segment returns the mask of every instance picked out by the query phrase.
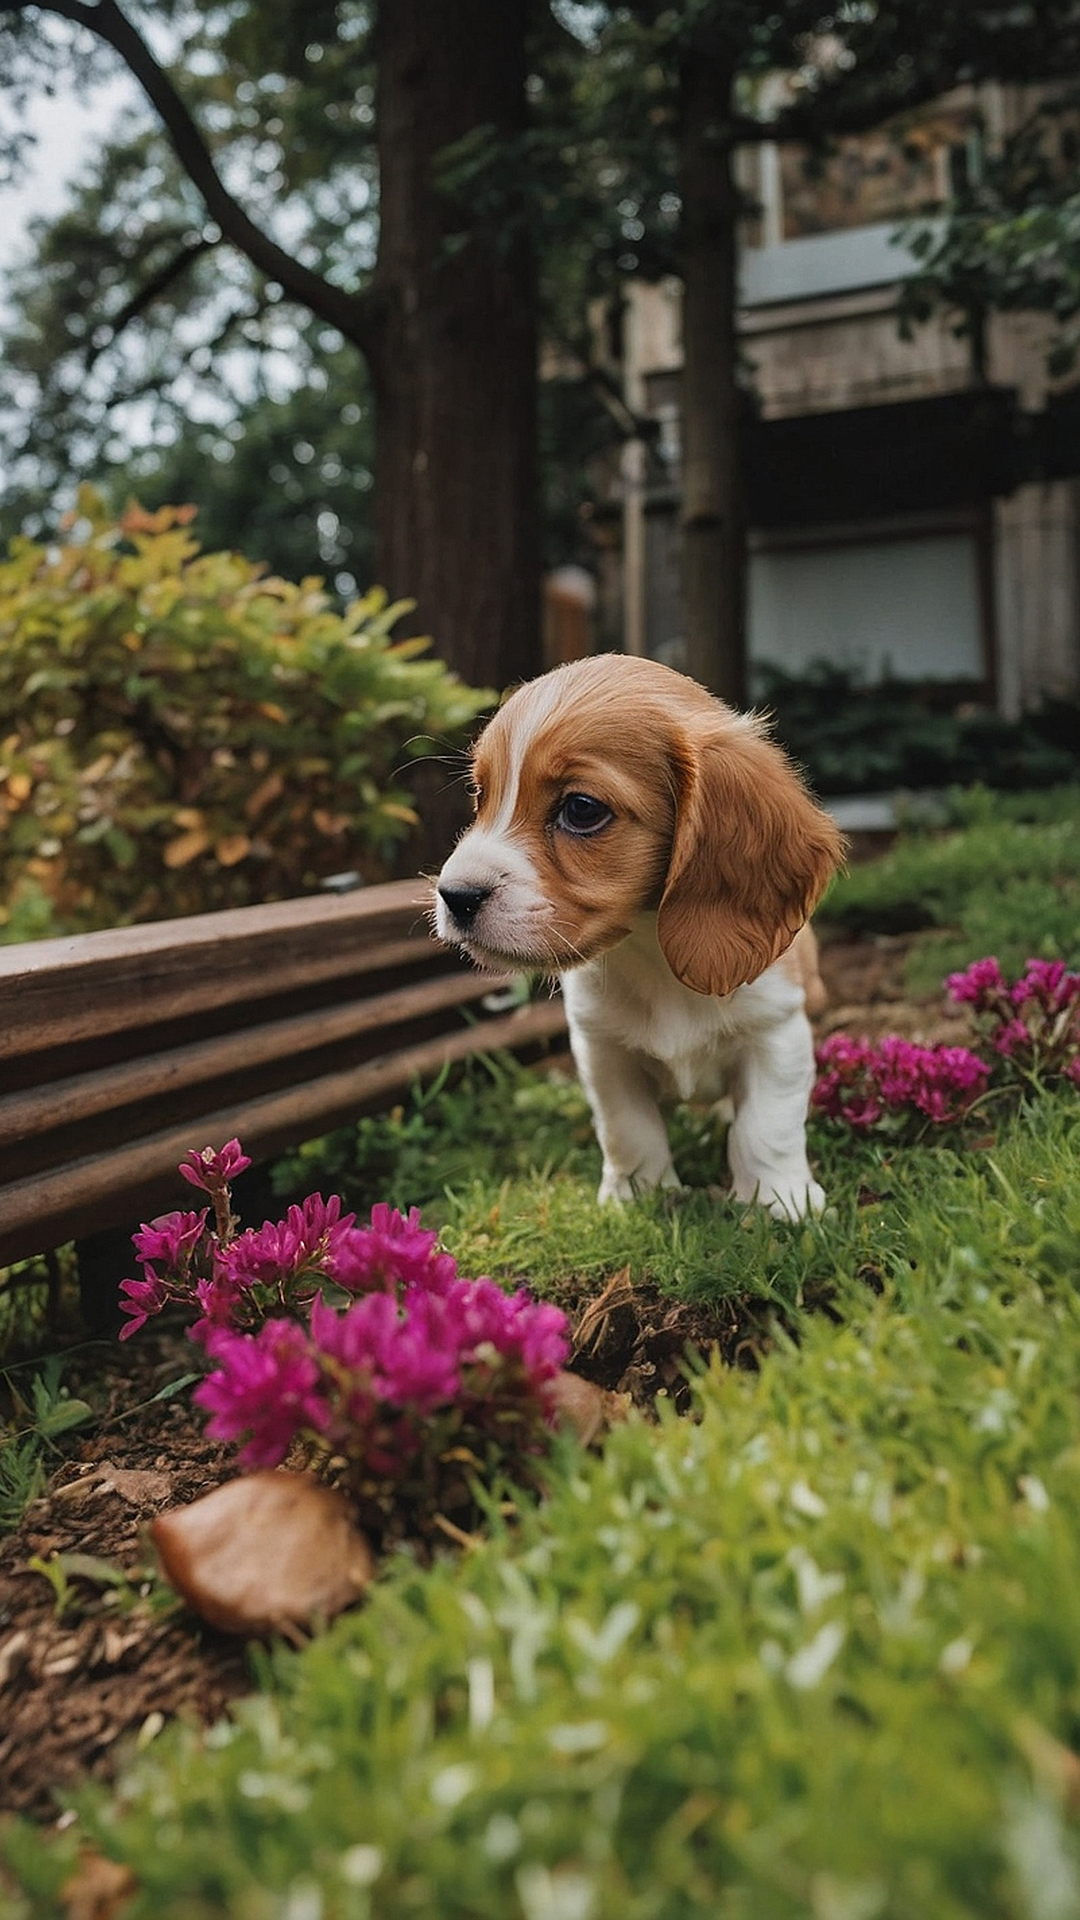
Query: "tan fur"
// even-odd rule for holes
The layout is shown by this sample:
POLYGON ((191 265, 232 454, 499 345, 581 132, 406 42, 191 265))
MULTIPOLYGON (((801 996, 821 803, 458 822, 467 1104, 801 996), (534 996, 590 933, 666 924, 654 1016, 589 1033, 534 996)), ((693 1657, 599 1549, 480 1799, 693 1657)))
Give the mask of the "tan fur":
POLYGON ((787 977, 803 989, 806 1013, 812 1017, 822 1012, 827 1004, 826 988, 820 974, 818 941, 811 926, 807 924, 800 929, 790 947, 779 958, 777 964, 787 977))
POLYGON ((530 856, 556 909, 552 956, 557 967, 597 956, 625 937, 637 913, 657 906, 660 947, 677 978, 701 994, 724 996, 757 977, 793 943, 841 858, 842 839, 832 820, 813 802, 794 769, 756 717, 736 714, 691 680, 653 661, 606 654, 561 668, 513 693, 480 736, 474 758, 479 827, 501 818, 515 769, 521 763, 509 832, 530 856), (551 829, 560 798, 579 790, 609 804, 616 818, 599 836, 578 838, 551 829))

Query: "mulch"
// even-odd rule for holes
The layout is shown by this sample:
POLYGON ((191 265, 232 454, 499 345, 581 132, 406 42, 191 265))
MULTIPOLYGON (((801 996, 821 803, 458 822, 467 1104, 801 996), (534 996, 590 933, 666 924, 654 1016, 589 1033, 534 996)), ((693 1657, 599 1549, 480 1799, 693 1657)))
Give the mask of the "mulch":
POLYGON ((220 1716, 230 1700, 251 1686, 245 1644, 206 1627, 176 1606, 163 1615, 154 1603, 153 1558, 144 1529, 159 1511, 192 1501, 235 1472, 230 1452, 203 1439, 201 1419, 184 1395, 148 1406, 144 1402, 191 1368, 191 1348, 181 1335, 145 1335, 143 1343, 73 1352, 66 1376, 76 1393, 82 1371, 94 1405, 105 1409, 91 1438, 70 1440, 69 1454, 17 1529, 0 1542, 0 1808, 55 1819, 63 1792, 86 1778, 109 1778, 121 1749, 159 1729, 164 1717, 184 1714, 207 1721, 220 1716), (122 1588, 72 1572, 68 1602, 60 1608, 52 1582, 28 1563, 73 1554, 110 1564, 128 1577, 122 1588))
MULTIPOLYGON (((0 1811, 16 1811, 46 1822, 61 1818, 65 1794, 87 1779, 110 1779, 124 1753, 157 1734, 166 1719, 181 1715, 209 1723, 252 1684, 245 1643, 205 1626, 162 1592, 145 1528, 158 1512, 193 1501, 234 1473, 232 1452, 207 1442, 187 1393, 155 1400, 168 1384, 192 1369, 192 1350, 180 1334, 148 1330, 133 1342, 72 1349, 65 1378, 73 1394, 84 1380, 100 1416, 90 1436, 66 1435, 55 1473, 18 1528, 0 1542, 0 1811), (28 1564, 55 1556, 85 1556, 67 1563, 68 1591, 61 1606, 53 1582, 28 1564), (92 1562, 103 1562, 127 1576, 120 1585, 92 1562)), ((633 1287, 626 1273, 614 1275, 598 1298, 582 1304, 577 1327, 576 1370, 648 1409, 661 1391, 686 1406, 686 1350, 737 1365, 755 1365, 770 1336, 770 1322, 759 1304, 674 1302, 651 1287, 633 1287)), ((921 1041, 964 1040, 964 1021, 933 1001, 913 1002, 904 996, 902 978, 907 939, 829 940, 822 953, 830 1004, 820 1028, 875 1035, 891 1030, 921 1041)))

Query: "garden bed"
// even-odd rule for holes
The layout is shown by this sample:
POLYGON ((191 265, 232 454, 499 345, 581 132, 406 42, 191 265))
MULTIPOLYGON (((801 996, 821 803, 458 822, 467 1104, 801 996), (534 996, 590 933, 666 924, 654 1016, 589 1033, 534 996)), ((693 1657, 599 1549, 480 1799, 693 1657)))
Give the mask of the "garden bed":
MULTIPOLYGON (((234 1452, 205 1439, 204 1423, 186 1391, 154 1405, 151 1397, 187 1373, 193 1356, 181 1333, 148 1334, 142 1344, 96 1348, 86 1358, 99 1419, 92 1437, 80 1442, 0 1546, 0 1809, 53 1821, 66 1794, 87 1779, 109 1779, 118 1761, 156 1735, 168 1717, 209 1723, 255 1681, 244 1640, 217 1631, 178 1604, 161 1585, 146 1527, 159 1512, 190 1503, 236 1474, 234 1452), (49 1561, 63 1571, 51 1582, 42 1569, 49 1561)), ((725 1300, 715 1307, 676 1301, 619 1273, 582 1317, 583 1350, 573 1364, 584 1377, 627 1394, 638 1408, 649 1412, 661 1392, 684 1410, 689 1402, 686 1353, 751 1366, 769 1339, 769 1319, 759 1302, 725 1300)))
MULTIPOLYGON (((185 1391, 158 1403, 152 1398, 191 1369, 191 1348, 180 1334, 147 1334, 125 1345, 101 1343, 73 1354, 67 1377, 74 1393, 84 1378, 99 1415, 91 1438, 69 1440, 67 1458, 14 1532, 0 1543, 0 1777, 5 1807, 45 1819, 56 1817, 57 1798, 86 1778, 109 1779, 120 1756, 174 1715, 210 1721, 253 1682, 244 1644, 198 1621, 155 1587, 147 1523, 163 1509, 190 1502, 235 1473, 233 1453, 206 1440, 203 1420, 185 1391), (65 1607, 45 1575, 28 1564, 55 1556, 88 1556, 127 1575, 123 1589, 75 1572, 65 1607)), ((591 1300, 571 1291, 563 1297, 578 1328, 575 1369, 648 1411, 661 1393, 683 1410, 689 1401, 685 1354, 751 1366, 772 1339, 777 1305, 736 1295, 713 1302, 679 1300, 620 1269, 591 1300)), ((940 994, 916 1001, 905 994, 902 973, 911 938, 839 939, 826 941, 822 960, 831 1002, 822 1030, 897 1031, 929 1042, 965 1030, 964 1016, 941 1012, 940 994)))
MULTIPOLYGON (((244 1650, 181 1610, 154 1574, 143 1533, 149 1519, 235 1472, 171 1384, 191 1368, 191 1347, 150 1327, 129 1344, 71 1353, 65 1383, 94 1402, 96 1423, 57 1440, 65 1460, 0 1554, 0 1739, 18 1731, 11 1801, 34 1818, 1 1834, 19 1916, 112 1911, 132 1920, 238 1911, 369 1916, 694 1916, 745 1910, 795 1920, 949 1911, 966 1920, 1031 1920, 1045 1863, 1078 1888, 1075 1728, 1080 1335, 1076 1314, 1078 1108, 1073 1088, 992 1078, 974 1124, 943 1132, 912 1109, 865 1124, 869 1048, 832 1055, 840 1088, 811 1131, 830 1212, 795 1226, 716 1202, 716 1126, 684 1109, 674 1118, 676 1160, 690 1189, 617 1212, 593 1207, 597 1155, 580 1092, 564 1078, 481 1062, 462 1081, 301 1151, 281 1170, 290 1192, 341 1190, 349 1207, 419 1202, 461 1272, 527 1284, 576 1323, 578 1369, 657 1415, 615 1426, 600 1454, 557 1442, 543 1497, 438 1553, 416 1543, 387 1557, 367 1602, 303 1646, 244 1650), (686 1350, 706 1364, 687 1419, 686 1350)), ((934 958, 997 951, 1022 968, 1026 929, 1074 900, 1076 855, 1058 808, 1045 833, 1045 898, 1032 902, 1027 832, 1012 835, 1024 897, 1001 878, 1006 933, 966 925, 987 898, 982 846, 925 849, 941 902, 931 930, 858 933, 843 922, 915 897, 918 848, 857 874, 822 932, 829 1005, 819 1035, 900 1035, 892 1066, 922 1046, 967 1047, 999 988, 985 967, 950 1006, 934 958), (979 887, 963 897, 963 861, 979 887)))

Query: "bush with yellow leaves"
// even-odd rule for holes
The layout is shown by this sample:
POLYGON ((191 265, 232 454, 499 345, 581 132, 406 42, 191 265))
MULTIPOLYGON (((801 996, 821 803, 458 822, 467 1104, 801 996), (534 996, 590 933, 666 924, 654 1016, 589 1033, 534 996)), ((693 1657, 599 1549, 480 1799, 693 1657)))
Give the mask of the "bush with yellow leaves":
POLYGON ((61 544, 16 540, 0 570, 0 938, 8 941, 254 903, 304 893, 335 871, 358 869, 367 880, 378 880, 416 819, 401 773, 411 760, 461 744, 469 722, 494 696, 468 688, 437 659, 424 658, 426 639, 391 640, 392 628, 409 603, 390 604, 377 588, 338 614, 317 577, 288 583, 234 552, 202 553, 189 528, 193 507, 166 507, 151 515, 135 505, 115 524, 91 489, 84 489, 61 544))

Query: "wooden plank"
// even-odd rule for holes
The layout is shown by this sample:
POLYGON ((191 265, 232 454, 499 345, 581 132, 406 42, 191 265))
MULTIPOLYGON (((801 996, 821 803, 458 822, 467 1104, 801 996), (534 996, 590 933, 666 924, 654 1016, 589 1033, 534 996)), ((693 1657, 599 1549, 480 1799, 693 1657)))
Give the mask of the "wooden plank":
POLYGON ((336 978, 360 980, 366 972, 402 967, 436 957, 438 951, 430 941, 405 938, 358 951, 312 948, 283 962, 280 956, 235 952, 181 971, 165 965, 141 977, 118 965, 110 979, 51 980, 35 983, 32 998, 16 992, 4 1011, 11 1016, 6 1030, 0 1033, 0 1057, 15 1058, 189 1016, 281 994, 336 978))
POLYGON ((16 1056, 207 1009, 340 976, 346 977, 444 954, 427 930, 424 914, 427 897, 414 882, 395 882, 340 898, 316 897, 0 949, 0 1057, 16 1056))
POLYGON ((105 966, 132 955, 170 954, 188 948, 203 950, 227 944, 238 936, 271 940, 301 925, 312 931, 424 912, 431 904, 431 887, 421 880, 404 880, 363 887, 342 895, 317 894, 241 908, 225 909, 25 943, 0 949, 0 992, 9 979, 51 973, 66 965, 81 965, 84 953, 96 955, 105 966))
POLYGON ((469 1004, 506 985, 506 978, 455 972, 348 1003, 253 1026, 0 1097, 0 1147, 26 1141, 33 1136, 253 1066, 298 1056, 325 1046, 441 1010, 469 1004))
POLYGON ((177 1162, 190 1147, 220 1143, 236 1134, 255 1158, 265 1158, 404 1095, 413 1083, 474 1052, 521 1048, 556 1037, 565 1031, 565 1010, 558 1000, 534 1004, 461 1031, 241 1105, 222 1108, 180 1128, 166 1130, 119 1151, 89 1157, 60 1169, 0 1188, 0 1265, 26 1257, 102 1225, 133 1220, 148 1206, 186 1205, 191 1197, 174 1172, 177 1162))

